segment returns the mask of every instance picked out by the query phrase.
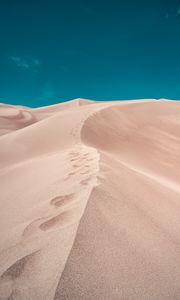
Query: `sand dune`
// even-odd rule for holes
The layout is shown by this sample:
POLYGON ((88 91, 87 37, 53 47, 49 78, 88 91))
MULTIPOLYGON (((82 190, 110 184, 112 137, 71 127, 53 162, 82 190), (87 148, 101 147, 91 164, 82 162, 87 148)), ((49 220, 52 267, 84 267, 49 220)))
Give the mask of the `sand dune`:
POLYGON ((26 107, 0 104, 0 185, 1 189, 0 212, 0 300, 10 299, 25 300, 63 300, 118 299, 159 300, 180 299, 180 106, 179 102, 163 99, 158 100, 152 99, 128 101, 97 102, 84 99, 76 99, 68 102, 34 109, 26 107))

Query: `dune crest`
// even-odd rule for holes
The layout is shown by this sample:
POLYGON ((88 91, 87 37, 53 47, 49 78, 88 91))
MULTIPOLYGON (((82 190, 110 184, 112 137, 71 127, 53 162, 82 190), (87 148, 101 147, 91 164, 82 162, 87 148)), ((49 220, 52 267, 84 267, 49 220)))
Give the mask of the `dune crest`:
POLYGON ((0 183, 1 187, 0 216, 1 239, 0 246, 0 299, 34 300, 93 299, 159 299, 178 299, 180 295, 180 257, 179 253, 180 209, 180 106, 178 102, 164 99, 157 100, 153 99, 128 101, 99 102, 83 99, 76 99, 68 102, 34 109, 26 107, 0 104, 0 183))

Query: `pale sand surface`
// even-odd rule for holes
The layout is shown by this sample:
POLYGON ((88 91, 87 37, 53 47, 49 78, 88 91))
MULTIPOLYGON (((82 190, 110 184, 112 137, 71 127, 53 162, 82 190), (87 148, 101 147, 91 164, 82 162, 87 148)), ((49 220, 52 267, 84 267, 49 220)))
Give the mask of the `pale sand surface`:
POLYGON ((91 300, 114 300, 118 299, 127 300, 169 300, 180 299, 180 103, 164 99, 157 100, 153 99, 128 101, 97 102, 83 99, 76 99, 68 102, 34 109, 26 107, 0 104, 0 268, 0 300, 91 300))

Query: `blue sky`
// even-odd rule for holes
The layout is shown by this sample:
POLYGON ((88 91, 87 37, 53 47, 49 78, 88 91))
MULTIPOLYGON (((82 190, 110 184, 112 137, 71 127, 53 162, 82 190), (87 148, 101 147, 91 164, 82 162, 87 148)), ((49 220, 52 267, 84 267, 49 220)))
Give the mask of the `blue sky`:
POLYGON ((180 99, 180 1, 153 0, 149 1, 107 1, 89 0, 33 1, 1 0, 0 6, 0 102, 28 105, 33 107, 51 104, 79 97, 101 100, 147 98, 163 98, 180 99))

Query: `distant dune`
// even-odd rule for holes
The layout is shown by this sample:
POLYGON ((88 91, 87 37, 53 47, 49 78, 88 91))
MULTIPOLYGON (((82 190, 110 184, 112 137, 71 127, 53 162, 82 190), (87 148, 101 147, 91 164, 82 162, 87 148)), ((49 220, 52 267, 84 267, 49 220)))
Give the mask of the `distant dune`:
POLYGON ((118 300, 171 300, 180 299, 180 102, 163 99, 158 100, 152 99, 143 100, 99 102, 83 99, 76 99, 65 103, 33 109, 28 107, 0 104, 0 188, 1 192, 0 211, 0 300, 118 300))

